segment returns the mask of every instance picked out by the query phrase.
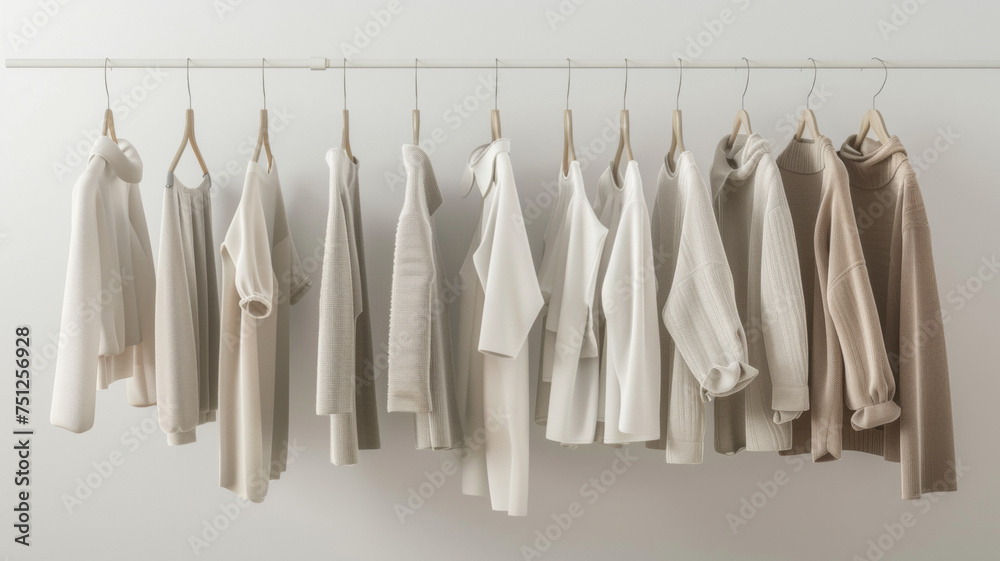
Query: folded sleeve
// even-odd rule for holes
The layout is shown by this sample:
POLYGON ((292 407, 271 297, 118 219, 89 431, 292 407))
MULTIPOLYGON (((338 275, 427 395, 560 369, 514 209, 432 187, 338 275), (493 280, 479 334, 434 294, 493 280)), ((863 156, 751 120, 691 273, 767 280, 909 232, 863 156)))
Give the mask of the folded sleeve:
POLYGON ((262 319, 271 314, 274 292, 274 276, 269 257, 271 252, 264 212, 258 196, 248 197, 244 196, 241 202, 241 208, 237 209, 239 234, 236 240, 238 247, 230 248, 235 260, 235 284, 240 300, 239 305, 247 315, 255 319, 262 319))

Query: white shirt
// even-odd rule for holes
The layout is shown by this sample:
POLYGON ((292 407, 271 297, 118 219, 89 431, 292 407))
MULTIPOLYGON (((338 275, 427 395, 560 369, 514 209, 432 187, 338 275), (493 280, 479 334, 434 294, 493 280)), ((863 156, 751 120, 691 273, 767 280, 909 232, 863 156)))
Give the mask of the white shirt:
POLYGON ((520 516, 527 514, 528 478, 529 376, 527 336, 543 303, 535 272, 513 176, 509 154, 509 139, 499 139, 475 149, 469 159, 463 184, 477 186, 483 199, 483 210, 466 259, 460 271, 460 316, 456 387, 463 428, 469 450, 462 458, 463 493, 473 495, 490 495, 493 509, 520 516))
POLYGON ((608 231, 597 218, 586 196, 579 162, 572 161, 567 174, 559 174, 558 197, 545 233, 545 247, 539 271, 539 280, 547 305, 543 330, 542 363, 539 375, 536 409, 536 421, 545 421, 547 438, 567 445, 592 443, 595 438, 600 393, 599 380, 599 349, 596 336, 594 303, 598 270, 608 231))
POLYGON ((56 363, 50 419, 53 424, 78 433, 89 430, 94 424, 96 389, 106 389, 113 381, 128 379, 128 402, 135 407, 156 404, 154 337, 155 281, 152 252, 138 184, 142 176, 142 162, 132 145, 122 138, 116 143, 105 135, 95 141, 85 170, 73 188, 70 245, 60 333, 61 343, 56 363))

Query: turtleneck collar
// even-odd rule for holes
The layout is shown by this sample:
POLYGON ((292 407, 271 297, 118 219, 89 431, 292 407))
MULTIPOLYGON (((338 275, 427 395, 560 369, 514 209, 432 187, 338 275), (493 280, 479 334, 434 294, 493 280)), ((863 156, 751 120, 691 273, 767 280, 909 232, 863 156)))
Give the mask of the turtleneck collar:
POLYGON ((142 176, 142 162, 136 150, 127 140, 119 138, 117 144, 107 136, 99 136, 95 142, 90 154, 90 158, 99 157, 105 160, 119 178, 127 183, 134 184, 140 183, 142 176))
POLYGON ((717 146, 713 163, 710 174, 713 195, 717 195, 721 190, 726 182, 737 182, 745 180, 753 175, 761 158, 766 155, 772 153, 770 143, 757 133, 748 135, 740 134, 737 138, 732 147, 727 149, 728 135, 722 138, 717 146))
POLYGON ((839 156, 847 169, 851 186, 867 189, 876 189, 884 186, 891 182, 899 166, 907 160, 907 154, 898 137, 893 136, 884 144, 876 140, 865 138, 859 151, 852 146, 857 136, 852 135, 846 139, 839 152, 839 156))
POLYGON ((779 168, 791 172, 801 174, 813 174, 821 172, 825 168, 827 154, 836 154, 831 141, 828 137, 820 135, 818 139, 807 140, 805 139, 797 140, 793 138, 786 147, 776 158, 776 162, 779 168))

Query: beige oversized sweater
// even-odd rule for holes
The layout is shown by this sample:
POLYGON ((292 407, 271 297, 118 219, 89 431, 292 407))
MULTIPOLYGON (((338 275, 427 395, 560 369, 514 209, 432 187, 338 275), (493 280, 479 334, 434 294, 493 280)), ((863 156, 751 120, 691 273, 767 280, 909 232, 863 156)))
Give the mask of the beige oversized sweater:
POLYGON ((895 399, 901 410, 899 419, 882 427, 858 431, 843 431, 843 448, 881 455, 887 460, 901 463, 903 499, 917 499, 924 492, 956 491, 957 487, 949 377, 942 317, 931 248, 930 230, 919 186, 902 144, 895 136, 884 144, 866 138, 859 152, 852 147, 855 137, 850 136, 839 152, 848 174, 861 243, 897 390, 895 399))
POLYGON ((837 460, 841 455, 841 436, 846 404, 850 425, 844 430, 875 428, 899 417, 899 408, 893 400, 895 384, 881 335, 881 328, 852 206, 848 175, 829 138, 822 136, 815 140, 793 140, 776 159, 795 229, 810 338, 810 411, 793 422, 793 447, 788 453, 811 453, 814 461, 837 460))

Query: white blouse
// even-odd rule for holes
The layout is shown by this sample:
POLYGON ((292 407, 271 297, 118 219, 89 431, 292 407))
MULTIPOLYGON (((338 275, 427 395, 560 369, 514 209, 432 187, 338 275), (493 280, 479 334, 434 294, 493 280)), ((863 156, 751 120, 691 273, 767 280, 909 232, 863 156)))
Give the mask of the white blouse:
POLYGON ((500 139, 475 149, 469 160, 462 184, 478 186, 483 202, 482 213, 465 261, 460 270, 460 316, 456 387, 468 452, 462 456, 463 493, 473 495, 490 495, 493 510, 507 511, 511 515, 526 516, 528 491, 529 373, 527 336, 543 303, 534 268, 510 161, 508 139, 500 139))

